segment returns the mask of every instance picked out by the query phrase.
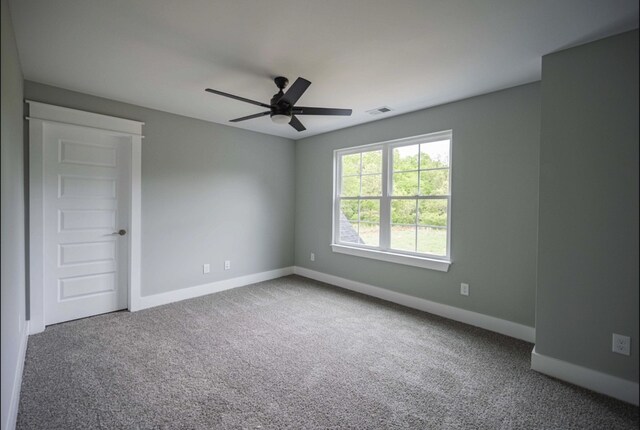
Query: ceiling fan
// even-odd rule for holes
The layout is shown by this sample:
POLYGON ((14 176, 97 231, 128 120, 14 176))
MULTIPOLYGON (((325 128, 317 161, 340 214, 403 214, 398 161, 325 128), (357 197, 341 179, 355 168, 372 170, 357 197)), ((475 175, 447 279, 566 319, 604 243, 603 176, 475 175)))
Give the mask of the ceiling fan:
POLYGON ((289 124, 299 132, 306 130, 304 126, 295 115, 328 115, 351 116, 352 109, 343 109, 295 106, 295 104, 312 83, 304 78, 298 77, 291 87, 284 93, 283 90, 289 82, 287 78, 283 77, 277 77, 273 80, 280 91, 271 98, 270 105, 220 91, 207 88, 206 91, 212 93, 260 106, 270 110, 264 112, 230 120, 230 122, 238 122, 270 115, 273 122, 279 124, 289 124))

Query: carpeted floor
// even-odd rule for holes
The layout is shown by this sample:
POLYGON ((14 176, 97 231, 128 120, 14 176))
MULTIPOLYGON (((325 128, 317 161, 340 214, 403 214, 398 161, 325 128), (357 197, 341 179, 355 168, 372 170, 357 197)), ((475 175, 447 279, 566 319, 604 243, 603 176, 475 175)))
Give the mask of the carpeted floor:
POLYGON ((531 344, 295 276, 291 276, 134 313, 118 312, 48 327, 43 333, 29 337, 17 428, 22 429, 366 429, 536 429, 639 428, 638 408, 547 377, 530 370, 531 344))

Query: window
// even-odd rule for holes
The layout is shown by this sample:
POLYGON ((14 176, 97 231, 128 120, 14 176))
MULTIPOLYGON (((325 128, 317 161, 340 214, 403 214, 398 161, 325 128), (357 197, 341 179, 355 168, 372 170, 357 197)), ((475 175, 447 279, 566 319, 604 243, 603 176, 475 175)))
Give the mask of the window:
POLYGON ((334 181, 334 213, 332 250, 338 252, 446 271, 450 264, 450 208, 451 130, 420 136, 334 151, 335 176, 334 181))

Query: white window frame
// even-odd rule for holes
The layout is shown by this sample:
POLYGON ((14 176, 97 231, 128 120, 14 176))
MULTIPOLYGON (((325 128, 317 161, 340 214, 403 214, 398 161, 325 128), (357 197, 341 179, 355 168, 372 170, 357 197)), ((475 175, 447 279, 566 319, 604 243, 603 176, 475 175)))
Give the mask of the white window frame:
POLYGON ((452 129, 438 132, 404 138, 334 150, 333 155, 334 164, 333 181, 332 236, 331 248, 334 252, 424 268, 447 272, 452 263, 451 250, 451 236, 452 224, 451 220, 452 196, 452 156, 453 136, 452 129), (340 216, 341 156, 375 150, 382 150, 382 195, 380 199, 380 242, 378 247, 368 245, 340 242, 340 216), (447 247, 445 256, 406 251, 395 250, 390 248, 391 202, 393 198, 420 199, 426 200, 431 199, 447 199, 447 247), (449 194, 445 196, 393 196, 388 192, 392 189, 393 149, 402 146, 439 141, 449 139, 449 194))

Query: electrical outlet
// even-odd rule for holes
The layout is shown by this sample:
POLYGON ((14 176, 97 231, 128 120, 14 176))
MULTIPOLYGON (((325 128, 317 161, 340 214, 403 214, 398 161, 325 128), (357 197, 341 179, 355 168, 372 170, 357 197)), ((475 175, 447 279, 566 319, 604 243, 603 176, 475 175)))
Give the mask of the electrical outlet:
POLYGON ((460 288, 460 294, 465 296, 469 296, 469 284, 465 283, 461 283, 460 288))
POLYGON ((629 356, 630 355, 631 337, 622 335, 613 333, 612 338, 612 351, 616 353, 629 356))
POLYGON ((311 253, 310 256, 310 261, 315 261, 315 253, 311 253))
POLYGON ((210 264, 203 264, 203 274, 211 273, 210 272, 210 264))
POLYGON ((230 270, 231 268, 231 264, 230 260, 225 260, 224 263, 224 270, 230 270))

